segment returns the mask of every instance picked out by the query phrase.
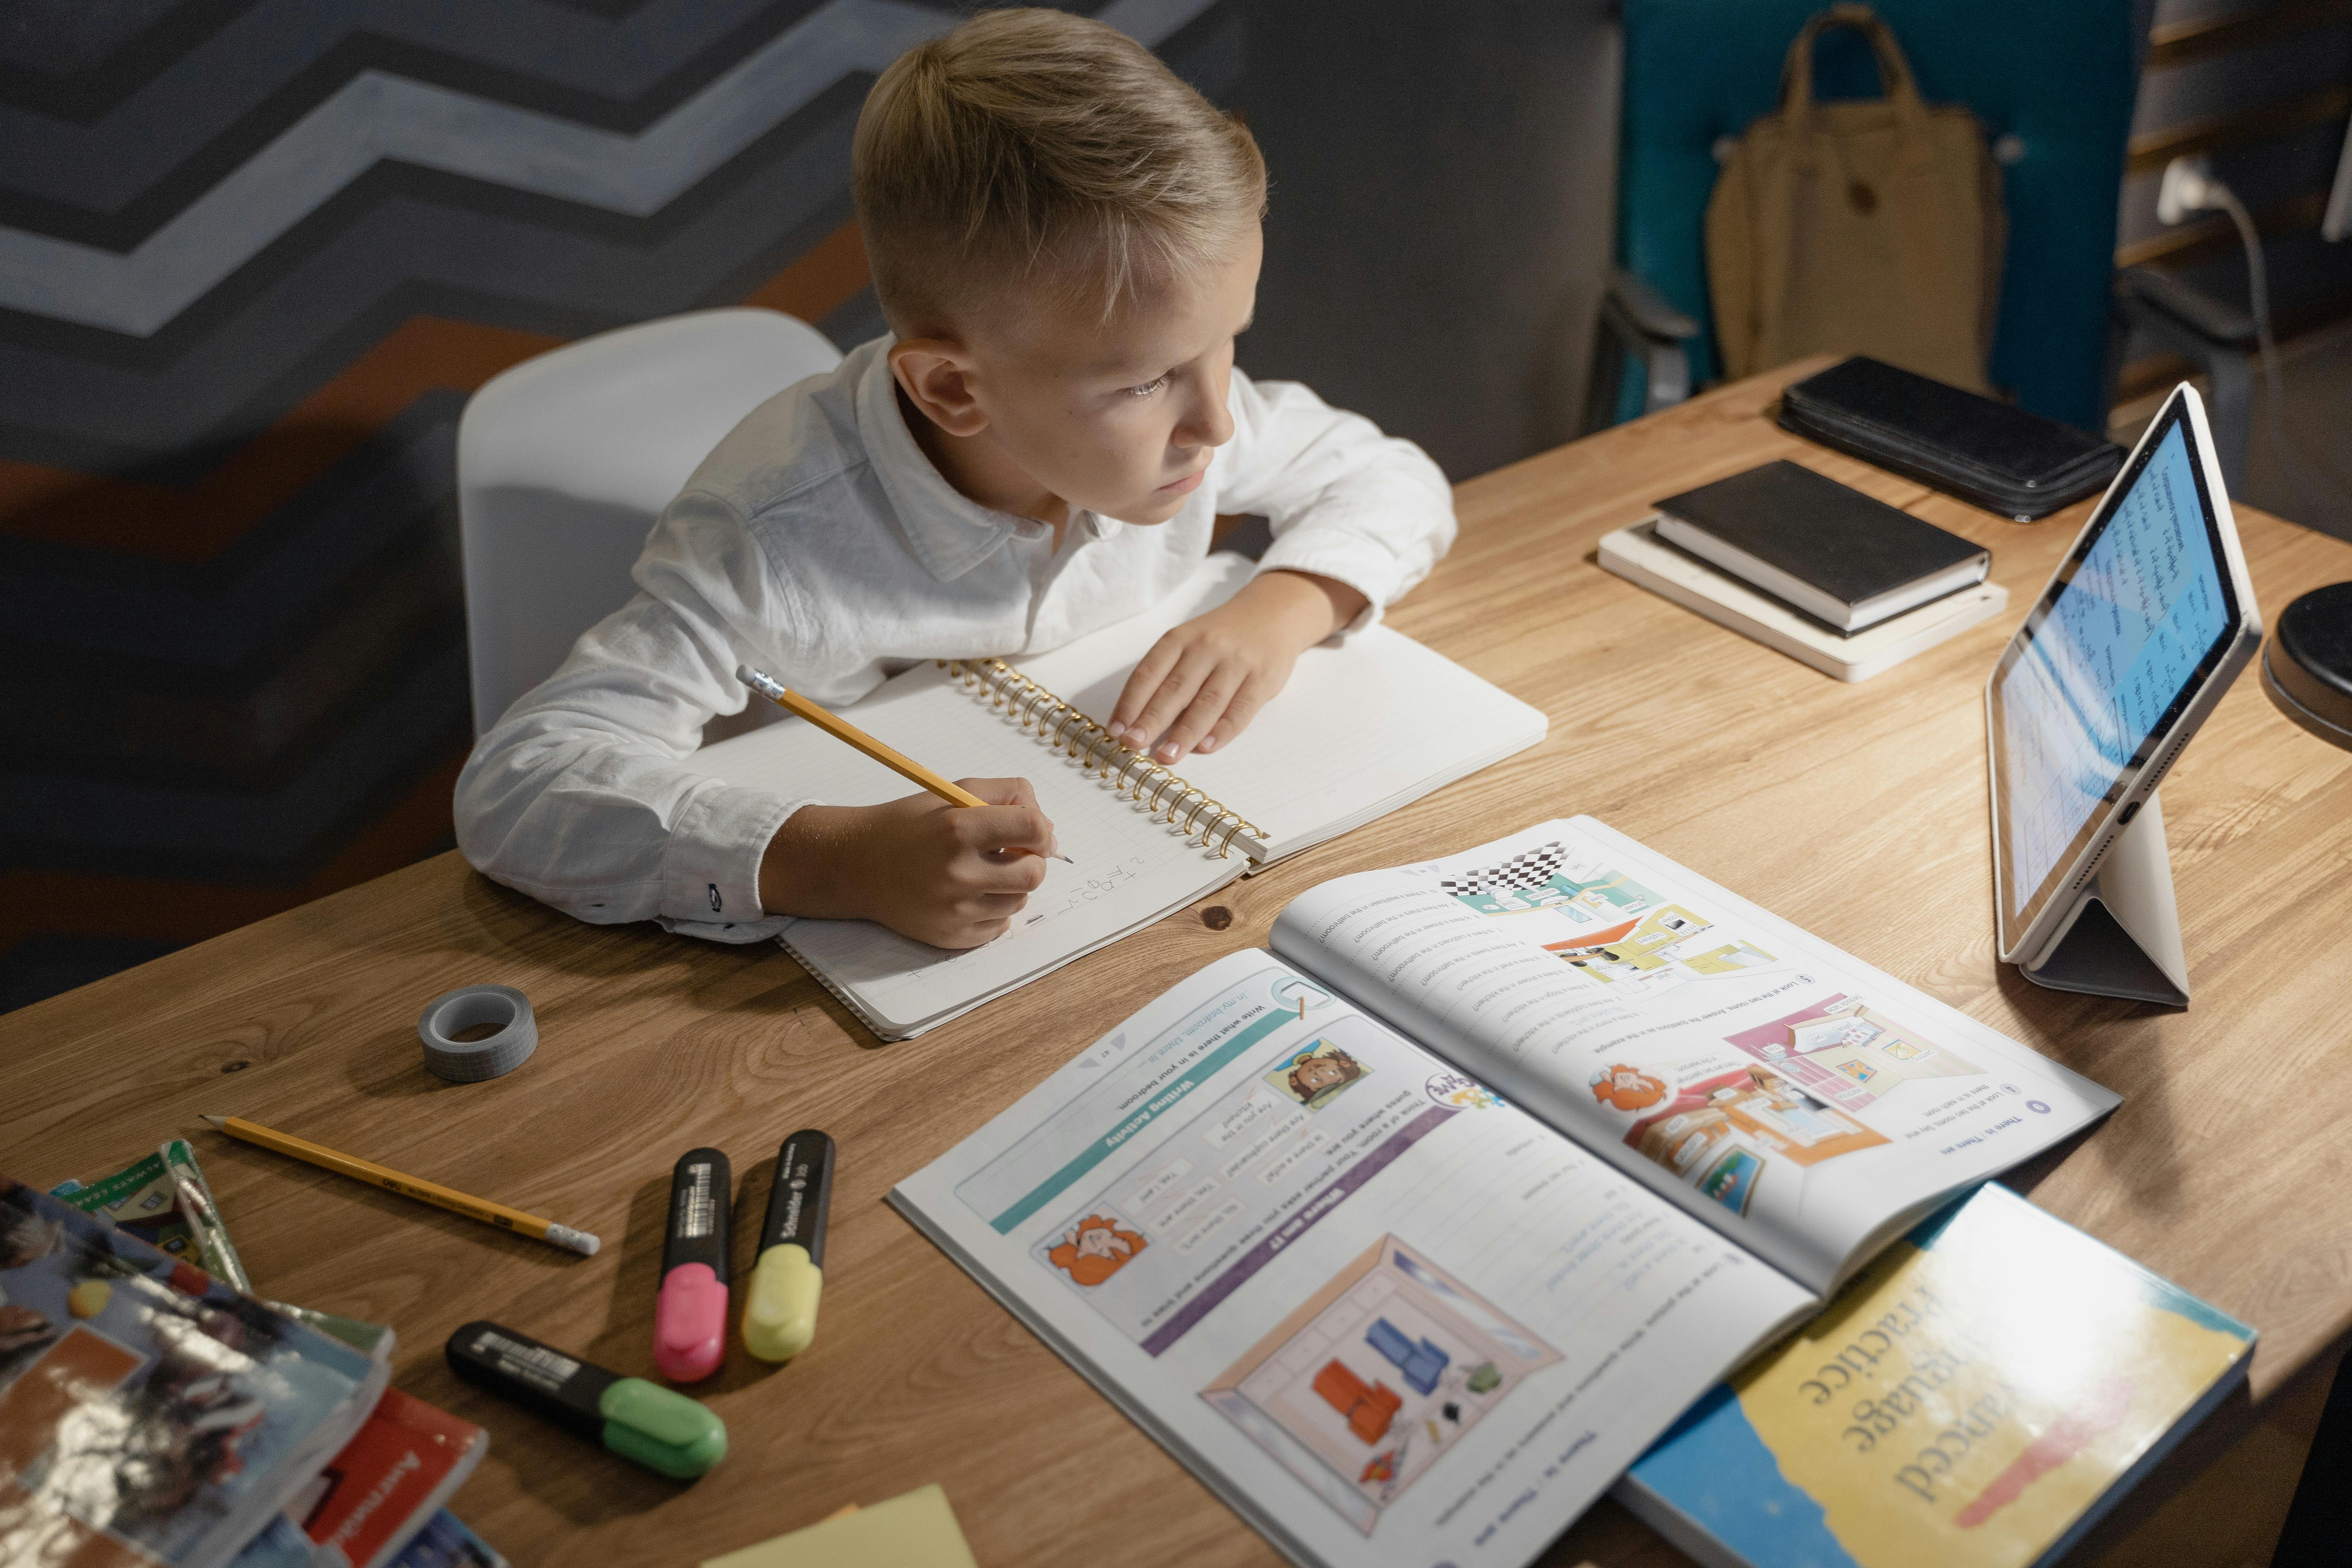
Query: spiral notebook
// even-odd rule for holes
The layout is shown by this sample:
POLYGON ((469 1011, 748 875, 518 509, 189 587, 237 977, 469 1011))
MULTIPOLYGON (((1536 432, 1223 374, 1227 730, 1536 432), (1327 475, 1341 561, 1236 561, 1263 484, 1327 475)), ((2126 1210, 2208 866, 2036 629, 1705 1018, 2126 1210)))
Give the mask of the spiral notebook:
MULTIPOLYGON (((950 777, 1025 776, 1073 863, 1055 861, 1015 928, 985 947, 949 953, 864 921, 794 921, 778 940, 883 1039, 916 1035, 1205 896, 1244 873, 1359 826, 1544 738, 1546 715, 1408 637, 1381 626, 1307 650, 1286 689, 1229 748, 1164 769, 1112 741, 1103 726, 1132 668, 1163 631, 1222 602, 1248 580, 1255 567, 1239 556, 1215 554, 1162 605, 1052 651, 1009 660, 928 662, 898 675, 843 713, 861 729, 950 777)), ((698 752, 697 766, 728 782, 845 805, 875 804, 910 794, 907 781, 800 720, 785 717, 698 752)))

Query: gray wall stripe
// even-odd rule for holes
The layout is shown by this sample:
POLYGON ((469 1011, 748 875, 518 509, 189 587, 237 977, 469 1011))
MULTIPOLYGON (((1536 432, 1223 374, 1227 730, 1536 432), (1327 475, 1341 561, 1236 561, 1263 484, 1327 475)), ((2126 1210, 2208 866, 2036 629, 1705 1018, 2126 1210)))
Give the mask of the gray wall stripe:
POLYGON ((373 204, 294 265, 236 302, 234 314, 160 372, 0 344, 0 458, 187 484, 209 468, 222 447, 266 427, 397 321, 383 318, 386 304, 564 337, 718 301, 713 292, 787 237, 844 213, 842 183, 851 123, 848 113, 825 120, 682 225, 647 243, 552 228, 519 217, 401 195, 373 204))
POLYGON ((416 0, 264 0, 186 54, 92 125, 78 125, 18 108, 0 106, 0 184, 92 211, 117 212, 360 31, 406 45, 446 51, 488 68, 625 102, 644 95, 674 71, 771 4, 771 0, 656 0, 618 23, 534 0, 466 0, 463 5, 419 5, 416 0))
MULTIPOLYGON (((843 76, 878 69, 909 46, 945 29, 954 18, 897 0, 834 0, 773 39, 639 135, 616 134, 371 70, 347 84, 127 256, 12 229, 0 229, 0 305, 143 337, 151 334, 380 159, 391 158, 633 216, 649 216, 843 76)), ((1211 0, 1114 0, 1102 16, 1150 45, 1205 8, 1211 0)))

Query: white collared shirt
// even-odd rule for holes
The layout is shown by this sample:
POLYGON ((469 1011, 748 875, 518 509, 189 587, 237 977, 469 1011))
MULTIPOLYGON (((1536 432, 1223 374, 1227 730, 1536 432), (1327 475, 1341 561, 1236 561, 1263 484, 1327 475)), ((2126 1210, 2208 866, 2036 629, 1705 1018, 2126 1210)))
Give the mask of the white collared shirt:
POLYGON ((916 443, 900 412, 884 338, 854 350, 835 372, 797 384, 752 411, 709 455, 656 522, 632 574, 641 592, 581 637, 565 663, 479 739, 456 786, 455 818, 461 850, 483 873, 590 922, 659 920, 670 929, 736 942, 773 934, 785 921, 761 910, 757 873, 767 844, 805 797, 726 784, 695 766, 705 721, 743 710, 750 695, 733 671, 748 662, 829 707, 850 704, 898 672, 925 659, 1011 656, 1052 648, 1152 605, 1181 584, 1208 552, 1217 513, 1263 513, 1276 537, 1259 564, 1328 575, 1370 601, 1356 629, 1424 576, 1455 533, 1449 486, 1420 448, 1325 404, 1298 384, 1255 384, 1235 369, 1228 401, 1235 429, 1179 513, 1155 526, 1076 511, 1057 552, 1049 525, 982 508, 949 486, 916 443))

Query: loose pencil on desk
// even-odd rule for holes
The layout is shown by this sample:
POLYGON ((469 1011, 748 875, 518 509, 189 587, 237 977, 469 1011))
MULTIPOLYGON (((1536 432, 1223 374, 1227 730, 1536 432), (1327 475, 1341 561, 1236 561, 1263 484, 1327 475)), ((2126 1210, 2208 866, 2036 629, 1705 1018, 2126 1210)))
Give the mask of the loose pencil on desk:
MULTIPOLYGON (((751 690, 758 692, 953 805, 982 808, 992 805, 871 736, 821 706, 791 690, 763 672, 742 664, 735 673, 751 690)), ((1066 854, 1052 857, 1074 864, 1066 854)))
POLYGON ((200 1119, 231 1136, 436 1206, 583 1255, 593 1256, 601 1247, 598 1237, 491 1201, 477 1198, 241 1119, 205 1114, 200 1119))

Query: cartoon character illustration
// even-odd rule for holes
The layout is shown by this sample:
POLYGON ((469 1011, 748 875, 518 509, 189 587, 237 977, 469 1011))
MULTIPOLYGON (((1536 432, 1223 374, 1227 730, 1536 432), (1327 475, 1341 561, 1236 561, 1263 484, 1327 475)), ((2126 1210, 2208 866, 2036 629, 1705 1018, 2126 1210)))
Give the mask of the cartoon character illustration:
POLYGON ((1049 1251, 1047 1258, 1080 1286, 1096 1287, 1110 1278, 1149 1245, 1144 1237, 1111 1217, 1090 1214, 1066 1234, 1066 1239, 1049 1251))
POLYGON ((1267 1081, 1286 1091, 1291 1098, 1310 1110, 1318 1110, 1334 1096, 1367 1075, 1369 1070, 1348 1051, 1325 1040, 1318 1040, 1309 1048, 1297 1052, 1265 1077, 1267 1081))
POLYGON ((1590 1082, 1596 1100, 1615 1109, 1629 1111, 1639 1110, 1659 1103, 1666 1097, 1667 1086, 1661 1079, 1637 1068, 1621 1063, 1593 1072, 1590 1082))
POLYGON ((1288 1076, 1291 1087, 1302 1100, 1309 1100, 1318 1094, 1352 1081, 1361 1075, 1363 1068, 1347 1052, 1336 1049, 1322 1057, 1305 1052, 1295 1058, 1288 1076))

